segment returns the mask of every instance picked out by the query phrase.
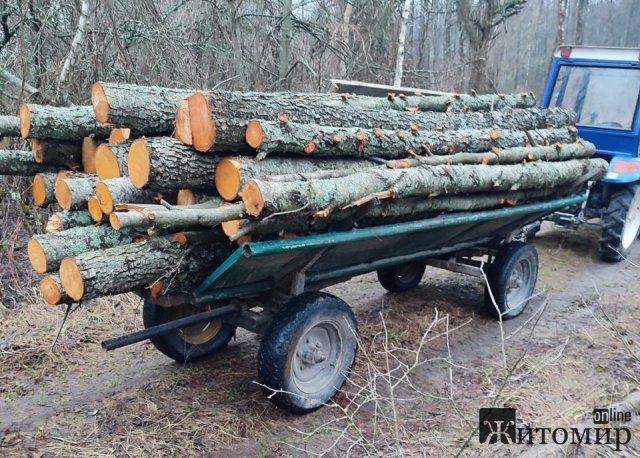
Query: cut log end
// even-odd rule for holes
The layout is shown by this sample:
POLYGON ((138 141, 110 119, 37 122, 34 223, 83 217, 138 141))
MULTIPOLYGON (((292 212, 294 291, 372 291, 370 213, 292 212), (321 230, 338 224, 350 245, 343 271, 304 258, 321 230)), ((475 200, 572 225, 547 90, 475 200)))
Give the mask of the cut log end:
POLYGON ((63 224, 62 220, 59 214, 55 213, 48 219, 47 224, 45 230, 46 233, 50 233, 59 232, 62 230, 63 224))
POLYGON ((46 254, 44 249, 41 244, 38 240, 31 238, 28 243, 27 248, 28 257, 33 268, 37 273, 43 273, 47 272, 47 263, 46 254))
POLYGON ((41 279, 40 284, 40 291, 43 298, 47 303, 51 305, 55 305, 59 304, 62 300, 64 295, 63 290, 61 286, 56 279, 51 276, 46 276, 41 279))
POLYGON ((21 104, 19 111, 19 125, 21 137, 24 139, 28 138, 30 132, 31 122, 31 116, 29 106, 26 104, 21 104))
POLYGON ((265 133, 263 128, 259 120, 251 120, 247 123, 247 127, 245 137, 247 143, 251 148, 258 149, 262 146, 265 137, 265 133))
POLYGON ((32 195, 35 205, 41 207, 47 204, 47 183, 45 179, 42 175, 39 174, 34 177, 32 187, 32 195))
POLYGON ((264 198, 260 189, 256 182, 254 180, 250 180, 245 186, 242 191, 242 199, 245 206, 245 209, 248 214, 254 216, 259 216, 262 212, 265 205, 264 198))
POLYGON ((190 126, 193 142, 193 146, 197 151, 206 152, 210 150, 214 145, 216 141, 217 128, 213 118, 213 115, 209 106, 207 97, 201 92, 197 92, 188 98, 189 116, 190 126))
POLYGON ((97 183, 96 188, 96 196, 99 206, 101 213, 106 215, 110 215, 114 210, 114 204, 110 189, 103 181, 97 183))
POLYGON ((192 190, 188 189, 182 189, 178 191, 176 199, 176 203, 178 206, 193 205, 198 204, 198 198, 196 194, 192 190))
POLYGON ((60 267, 59 273, 62 284, 69 297, 77 301, 81 300, 85 292, 84 280, 76 262, 73 258, 67 257, 62 260, 60 267))
POLYGON ((44 163, 44 145, 42 141, 38 139, 31 139, 30 141, 33 157, 35 162, 40 163, 44 163))
POLYGON ((175 117, 175 138, 184 144, 191 146, 193 143, 190 121, 189 110, 189 104, 188 99, 183 99, 180 103, 177 109, 175 117))
POLYGON ((151 295, 152 299, 157 299, 161 294, 164 288, 164 282, 161 280, 156 280, 156 281, 152 283, 149 287, 150 297, 151 295))
POLYGON ((151 160, 150 155, 145 138, 141 138, 134 141, 130 148, 127 163, 128 172, 131 182, 136 189, 141 189, 148 184, 151 171, 151 160))
POLYGON ((241 175, 240 170, 241 166, 241 162, 235 158, 225 157, 217 164, 215 171, 214 180, 216 188, 219 194, 224 200, 233 201, 237 199, 241 190, 241 175))
POLYGON ((109 215, 109 222, 111 226, 114 230, 120 230, 122 227, 122 225, 118 215, 117 212, 114 212, 109 215))
POLYGON ((104 180, 122 177, 122 170, 120 170, 120 166, 118 158, 111 148, 107 144, 103 144, 97 147, 95 155, 95 165, 96 173, 99 179, 104 180))
POLYGON ((185 247, 188 243, 188 238, 186 233, 182 232, 177 232, 179 233, 174 234, 174 240, 179 244, 185 247))
POLYGON ((98 196, 92 196, 88 198, 87 203, 88 211, 92 219, 96 222, 102 222, 104 215, 103 209, 102 211, 101 206, 98 196))
POLYGON ((237 233, 241 228, 242 224, 242 220, 238 219, 239 220, 234 220, 223 222, 221 223, 221 227, 223 231, 224 234, 230 237, 237 233))
POLYGON ((317 146, 318 145, 314 142, 312 141, 308 143, 307 143, 304 148, 304 152, 307 154, 311 154, 316 150, 317 146))
POLYGON ((63 209, 70 210, 73 204, 73 197, 72 192, 68 185, 64 179, 57 179, 54 186, 54 194, 57 202, 63 209))
POLYGON ((97 150, 100 145, 100 142, 91 137, 84 137, 82 145, 82 160, 83 170, 87 173, 96 174, 95 158, 97 150))
POLYGON ((107 142, 112 143, 120 143, 129 140, 131 132, 130 128, 115 128, 111 130, 111 132, 107 142))
POLYGON ((98 122, 103 123, 107 123, 109 118, 109 106, 108 99, 105 92, 104 88, 101 82, 96 82, 92 87, 91 95, 91 99, 95 115, 98 122))

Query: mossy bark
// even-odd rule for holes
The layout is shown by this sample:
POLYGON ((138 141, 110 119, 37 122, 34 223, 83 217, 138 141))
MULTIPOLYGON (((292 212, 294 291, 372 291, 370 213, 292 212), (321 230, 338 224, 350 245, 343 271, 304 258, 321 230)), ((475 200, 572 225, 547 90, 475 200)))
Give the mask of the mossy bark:
POLYGON ((32 139, 31 142, 33 158, 37 163, 53 164, 71 167, 82 165, 82 146, 81 142, 73 141, 72 142, 43 140, 37 139, 32 139))
POLYGON ((39 173, 56 173, 60 167, 48 164, 39 164, 35 162, 32 153, 28 151, 12 150, 0 150, 0 175, 27 176, 34 176, 39 173))
POLYGON ((19 118, 16 116, 0 116, 0 139, 7 137, 20 137, 19 118))
POLYGON ((30 115, 30 126, 29 131, 25 138, 33 138, 48 139, 68 141, 73 140, 82 141, 83 138, 89 136, 96 138, 108 138, 111 130, 111 126, 105 126, 100 124, 96 121, 92 106, 86 106, 56 107, 41 105, 29 104, 27 105, 30 115))
POLYGON ((45 230, 47 233, 64 231, 76 227, 81 227, 93 225, 94 221, 88 211, 63 211, 61 212, 57 212, 49 217, 45 230))
POLYGON ((194 227, 198 226, 203 227, 214 227, 223 222, 242 218, 244 215, 244 207, 242 203, 237 203, 214 208, 210 208, 194 206, 187 208, 176 206, 170 209, 160 206, 141 206, 140 210, 124 212, 117 211, 111 215, 117 219, 120 228, 132 227, 141 228, 151 227, 167 229, 176 229, 194 227))

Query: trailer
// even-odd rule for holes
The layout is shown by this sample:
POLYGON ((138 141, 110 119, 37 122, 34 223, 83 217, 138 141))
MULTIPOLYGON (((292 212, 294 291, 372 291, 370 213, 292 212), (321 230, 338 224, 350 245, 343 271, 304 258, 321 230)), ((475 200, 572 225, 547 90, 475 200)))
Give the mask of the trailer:
POLYGON ((258 356, 258 378, 270 400, 282 409, 299 414, 312 411, 326 404, 345 382, 356 357, 357 347, 357 323, 351 308, 342 299, 321 290, 327 287, 375 270, 382 286, 390 292, 400 292, 412 289, 420 283, 427 265, 474 276, 485 280, 484 311, 501 320, 516 318, 524 310, 533 294, 538 273, 538 258, 534 245, 518 239, 522 227, 567 206, 582 205, 586 198, 584 192, 562 197, 551 197, 542 201, 480 211, 442 214, 418 220, 304 236, 292 239, 243 243, 226 260, 211 260, 217 266, 191 294, 174 295, 154 300, 145 295, 143 311, 144 330, 104 341, 103 348, 111 350, 149 339, 158 350, 176 361, 186 362, 205 357, 226 347, 239 327, 261 335, 261 344, 258 356))

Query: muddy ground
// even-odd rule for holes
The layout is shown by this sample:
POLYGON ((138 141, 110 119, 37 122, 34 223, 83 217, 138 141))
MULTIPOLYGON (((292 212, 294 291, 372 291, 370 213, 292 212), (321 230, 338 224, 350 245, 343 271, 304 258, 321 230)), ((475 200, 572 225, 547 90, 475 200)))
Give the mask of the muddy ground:
MULTIPOLYGON (((508 456, 521 454, 527 447, 478 444, 476 428, 479 407, 499 406, 517 407, 519 421, 532 427, 571 427, 589 418, 594 407, 604 407, 640 389, 640 249, 622 264, 602 264, 597 257, 597 228, 586 227, 576 232, 556 228, 544 231, 535 241, 541 260, 538 294, 521 317, 501 325, 481 312, 483 286, 481 280, 428 267, 420 287, 408 293, 388 294, 370 274, 329 289, 356 308, 362 345, 353 375, 334 405, 303 417, 286 414, 271 406, 255 381, 258 337, 242 331, 228 349, 201 362, 185 366, 174 363, 146 343, 105 354, 100 347, 101 339, 141 328, 141 301, 128 295, 93 302, 72 315, 54 350, 49 349, 63 315, 62 309, 46 306, 35 297, 15 309, 0 307, 0 456, 308 456, 325 453, 331 456, 391 456, 508 456)), ((632 442, 619 453, 628 456, 640 455, 640 428, 634 427, 632 442)), ((578 449, 581 456, 616 455, 610 447, 594 446, 578 449)))

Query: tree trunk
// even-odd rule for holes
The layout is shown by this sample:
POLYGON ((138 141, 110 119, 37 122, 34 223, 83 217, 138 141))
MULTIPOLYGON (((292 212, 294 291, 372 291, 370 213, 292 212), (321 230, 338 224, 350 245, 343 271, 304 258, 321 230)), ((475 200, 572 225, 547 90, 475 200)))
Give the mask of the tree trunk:
POLYGON ((401 18, 399 35, 398 38, 398 43, 394 76, 393 87, 402 87, 405 46, 407 26, 409 21, 409 16, 413 2, 412 0, 404 0, 401 18))
POLYGON ((102 126, 96 120, 91 106, 55 107, 31 104, 22 104, 19 113, 21 138, 37 138, 70 141, 74 140, 81 141, 84 137, 91 136, 95 138, 107 138, 111 130, 111 126, 102 126))
POLYGON ((177 242, 173 235, 163 237, 153 237, 142 242, 119 246, 102 250, 83 253, 73 258, 66 258, 61 262, 60 273, 61 281, 68 295, 75 300, 87 300, 102 296, 117 294, 138 290, 161 278, 169 279, 184 272, 190 272, 198 267, 190 260, 197 258, 206 262, 202 269, 210 268, 220 248, 216 245, 216 241, 204 242, 195 247, 184 246, 177 242))
POLYGON ((483 153, 458 153, 448 156, 435 156, 396 160, 386 163, 387 168, 400 169, 418 166, 457 165, 472 164, 495 165, 506 165, 537 161, 563 161, 573 159, 579 159, 591 157, 595 154, 595 146, 590 143, 576 143, 572 144, 558 144, 551 146, 527 147, 517 147, 505 149, 495 148, 491 151, 483 153))
POLYGON ((113 212, 116 204, 125 203, 147 203, 155 201, 160 197, 169 202, 174 204, 177 192, 164 193, 160 196, 157 191, 147 190, 139 190, 133 186, 129 177, 121 177, 98 182, 96 186, 96 193, 101 209, 104 214, 109 215, 113 212))
POLYGON ((215 227, 225 221, 239 219, 244 216, 244 207, 242 203, 234 204, 209 208, 204 204, 187 208, 180 206, 176 206, 170 209, 160 206, 141 206, 139 210, 125 212, 117 211, 110 214, 110 222, 113 228, 117 230, 128 227, 144 228, 151 227, 170 229, 183 228, 195 226, 215 227))
POLYGON ((45 230, 46 233, 58 232, 77 227, 89 226, 94 223, 90 215, 87 211, 63 211, 61 212, 57 212, 49 217, 45 230))
POLYGON ((306 124, 288 123, 282 126, 276 122, 253 120, 248 123, 246 132, 247 144, 257 149, 261 158, 270 153, 284 153, 306 155, 317 157, 338 157, 343 156, 393 158, 406 157, 409 153, 422 155, 431 154, 450 154, 457 151, 487 151, 494 147, 502 148, 527 145, 532 140, 538 144, 575 141, 575 129, 564 128, 533 130, 528 133, 521 130, 480 129, 472 130, 403 130, 363 129, 355 127, 343 128, 306 124))
POLYGON ((39 173, 56 173, 60 167, 48 164, 39 164, 34 161, 32 153, 27 151, 13 150, 0 150, 0 175, 25 176, 33 176, 39 173))
POLYGON ((53 273, 45 276, 41 279, 40 286, 40 291, 43 298, 49 305, 56 305, 62 303, 67 302, 69 299, 57 273, 53 273))
POLYGON ((444 194, 452 194, 522 190, 541 188, 552 188, 569 184, 592 170, 599 172, 594 180, 601 178, 606 172, 608 165, 606 161, 598 159, 557 162, 534 162, 523 165, 452 165, 414 167, 407 169, 378 169, 358 173, 342 178, 322 180, 311 182, 301 181, 285 183, 272 183, 252 179, 243 190, 243 200, 247 213, 253 216, 264 216, 274 213, 298 210, 304 207, 311 212, 324 212, 364 203, 376 197, 385 198, 403 198, 415 196, 425 196, 432 197, 444 194))
POLYGON ((97 140, 92 137, 84 137, 82 144, 82 161, 83 171, 87 173, 96 174, 95 156, 98 148, 103 142, 97 140))
POLYGON ((98 146, 94 157, 96 173, 99 179, 104 180, 128 176, 128 171, 127 162, 130 148, 133 142, 128 141, 117 143, 105 143, 98 146))
POLYGON ((81 253, 132 243, 138 233, 133 230, 116 231, 106 225, 101 226, 89 226, 72 228, 64 231, 37 235, 33 236, 29 241, 27 249, 29 258, 32 266, 36 272, 41 273, 52 271, 58 268, 62 259, 68 256, 75 256, 81 253))
POLYGON ((68 177, 60 176, 56 179, 55 186, 55 194, 56 200, 61 207, 66 210, 74 210, 86 208, 86 202, 89 197, 95 194, 95 188, 99 180, 97 176, 77 173, 69 175, 68 177))
POLYGON ((0 139, 7 137, 20 137, 19 117, 15 116, 0 116, 0 139))
POLYGON ((589 0, 578 0, 577 6, 576 25, 576 32, 575 45, 584 45, 584 34, 586 18, 588 17, 589 0))
POLYGON ((79 49, 84 41, 85 33, 89 16, 91 12, 91 3, 87 0, 81 1, 80 14, 75 34, 68 52, 62 67, 58 81, 58 100, 63 103, 67 98, 65 93, 68 77, 69 75, 79 49))
POLYGON ((557 48, 565 42, 565 23, 567 14, 568 4, 568 0, 558 0, 558 24, 556 32, 555 43, 555 48, 557 48))
POLYGON ((82 163, 82 145, 78 142, 50 141, 39 139, 33 139, 30 141, 34 161, 38 163, 43 163, 61 165, 70 168, 75 169, 79 168, 82 163))
POLYGON ((193 94, 193 90, 174 89, 151 86, 141 86, 129 84, 97 82, 93 85, 91 96, 95 117, 99 122, 129 128, 135 134, 157 135, 170 134, 174 129, 174 120, 178 106, 183 99, 193 94))
POLYGON ((43 207, 55 202, 55 185, 58 175, 57 173, 39 173, 34 176, 32 187, 32 196, 35 206, 43 207))
POLYGON ((257 118, 275 121, 285 124, 290 121, 302 124, 309 124, 350 127, 397 129, 410 130, 413 125, 417 130, 490 128, 497 125, 514 129, 533 129, 568 125, 576 123, 575 114, 569 111, 555 108, 550 110, 536 109, 462 113, 402 112, 391 110, 384 111, 355 107, 350 105, 336 106, 325 104, 310 105, 297 102, 289 103, 285 101, 262 100, 260 95, 255 98, 248 94, 243 104, 227 103, 215 92, 214 97, 198 92, 189 98, 192 144, 199 151, 239 151, 246 150, 248 145, 245 139, 247 119, 257 118))
POLYGON ((298 179, 304 179, 304 175, 311 172, 330 171, 347 171, 354 173, 372 164, 365 161, 360 161, 345 159, 322 160, 300 159, 281 157, 271 157, 266 160, 260 160, 247 156, 238 156, 234 157, 225 157, 221 159, 215 170, 215 185, 219 195, 227 201, 233 201, 239 198, 239 193, 247 182, 252 178, 269 179, 273 176, 287 174, 297 175, 298 179))
POLYGON ((213 189, 215 168, 220 159, 217 155, 201 155, 193 149, 170 137, 157 137, 155 138, 140 138, 132 144, 128 157, 128 169, 132 184, 139 189, 145 188, 155 190, 160 190, 189 188, 194 190, 213 189))
POLYGON ((288 87, 287 80, 289 72, 289 64, 291 52, 291 46, 293 31, 293 12, 292 10, 293 4, 292 0, 282 0, 283 9, 281 22, 280 41, 278 63, 278 87, 282 90, 286 90, 288 87))

